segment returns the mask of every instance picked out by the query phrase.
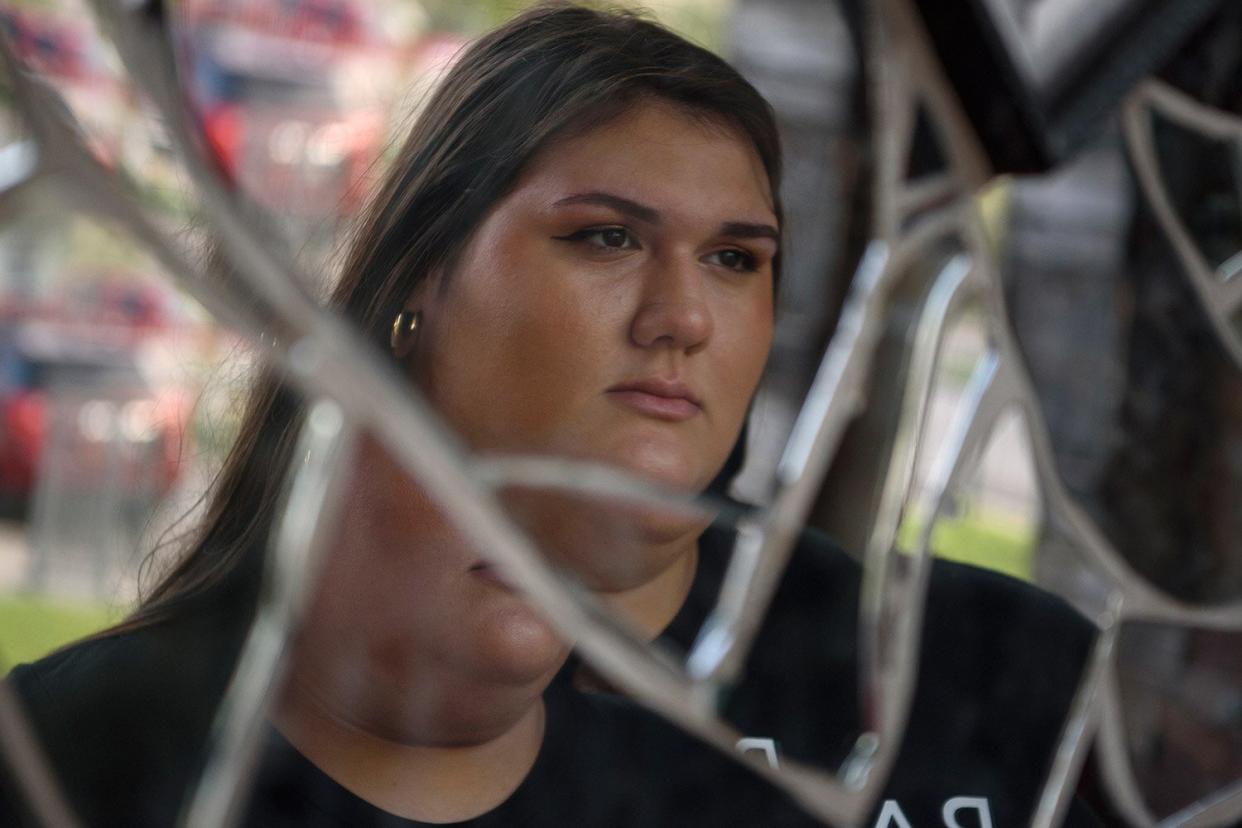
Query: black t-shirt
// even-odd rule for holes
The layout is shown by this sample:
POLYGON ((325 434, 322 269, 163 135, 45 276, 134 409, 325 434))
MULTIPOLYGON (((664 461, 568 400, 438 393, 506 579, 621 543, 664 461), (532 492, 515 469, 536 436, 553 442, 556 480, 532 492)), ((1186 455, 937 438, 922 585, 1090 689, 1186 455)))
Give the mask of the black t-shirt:
MULTIPOLYGON (((894 773, 868 826, 942 825, 947 802, 959 825, 1027 825, 1093 637, 1091 628, 1060 601, 1017 582, 976 569, 939 563, 933 568, 919 679, 907 734, 894 773)), ((218 602, 183 619, 76 645, 11 673, 11 678, 73 802, 88 826, 170 826, 201 767, 204 744, 244 631, 234 619, 247 616, 236 604, 218 602)), ((498 808, 464 826, 787 826, 819 824, 801 812, 785 795, 733 761, 625 698, 573 689, 570 664, 544 695, 548 713, 545 741, 533 768, 517 791, 498 808)), ((834 766, 849 750, 857 735, 856 642, 859 571, 854 561, 820 536, 809 532, 796 550, 748 664, 746 677, 725 703, 725 718, 781 757, 834 766)), ((245 826, 418 826, 371 806, 331 780, 269 727, 245 826)), ((716 596, 732 536, 726 531, 711 529, 700 542, 700 569, 690 596, 665 636, 683 648, 691 642, 716 596)), ((13 790, 0 797, 0 825, 19 824, 13 790)), ((1092 824, 1087 812, 1075 803, 1068 824, 1092 824)))
MULTIPOLYGON (((917 682, 906 733, 892 775, 866 827, 945 826, 947 808, 961 826, 1026 826, 1030 823, 1095 638, 1096 629, 1059 598, 1012 578, 970 566, 935 560, 930 574, 917 682)), ((821 534, 809 529, 802 537, 758 635, 743 679, 725 703, 723 716, 748 736, 770 741, 778 760, 787 757, 815 767, 840 767, 860 733, 857 630, 861 572, 858 564, 821 534)), ((717 598, 733 534, 714 527, 701 540, 700 567, 689 598, 665 634, 681 648, 689 646, 717 598)), ((1063 823, 1071 826, 1099 824, 1085 804, 1075 800, 1063 823)))

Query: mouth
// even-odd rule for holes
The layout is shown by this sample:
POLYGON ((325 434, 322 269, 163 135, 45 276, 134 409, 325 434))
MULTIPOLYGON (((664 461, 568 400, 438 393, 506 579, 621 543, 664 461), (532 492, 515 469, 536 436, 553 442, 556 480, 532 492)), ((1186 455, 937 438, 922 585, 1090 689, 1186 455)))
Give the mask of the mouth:
POLYGON ((698 396, 692 392, 685 383, 676 379, 647 378, 617 384, 606 391, 608 397, 618 404, 644 415, 658 419, 673 422, 686 421, 702 411, 702 403, 698 396))

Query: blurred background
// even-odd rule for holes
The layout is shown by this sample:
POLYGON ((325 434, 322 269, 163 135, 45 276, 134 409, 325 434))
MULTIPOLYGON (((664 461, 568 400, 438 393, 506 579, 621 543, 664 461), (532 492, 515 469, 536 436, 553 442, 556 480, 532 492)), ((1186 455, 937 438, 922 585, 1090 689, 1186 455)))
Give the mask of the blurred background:
MULTIPOLYGON (((123 615, 141 587, 175 553, 232 438, 252 359, 248 348, 177 291, 152 260, 130 241, 51 202, 33 205, 0 230, 0 656, 7 665, 26 660, 123 615)), ((425 95, 464 44, 528 4, 514 0, 185 0, 174 7, 183 82, 223 172, 274 214, 312 272, 328 275, 341 241, 425 95)), ((752 422, 750 461, 735 490, 742 499, 762 501, 777 457, 836 320, 855 263, 868 234, 868 158, 855 4, 800 0, 651 0, 643 5, 666 24, 729 59, 760 88, 777 110, 787 151, 785 270, 775 351, 752 422)), ((126 80, 84 4, 70 0, 9 0, 0 5, 0 22, 20 57, 55 86, 82 123, 97 154, 132 183, 178 234, 195 234, 194 205, 160 124, 126 80)), ((1080 177, 999 189, 983 208, 1011 265, 1074 274, 1092 266, 1106 275, 1053 295, 1070 310, 1083 306, 1075 290, 1108 291, 1117 249, 1089 241, 1121 230, 1128 202, 1114 156, 1087 165, 1095 183, 1082 187, 1080 177), (1049 237, 1070 261, 1054 262, 1023 251, 1045 249, 1049 237)), ((1030 578, 1040 537, 1039 503, 1022 429, 1008 421, 996 432, 977 472, 934 538, 938 553, 1030 578)), ((985 342, 982 314, 963 314, 949 336, 929 415, 934 446, 985 342)), ((1108 405, 1117 361, 1101 356, 1094 375, 1077 360, 1077 395, 1108 405)), ((1066 420, 1090 455, 1092 418, 1066 420)), ((1083 318, 1081 334, 1108 344, 1111 328, 1083 318)), ((1034 318, 1047 311, 1047 295, 1036 290, 1022 308, 1034 318)), ((0 107, 6 141, 22 131, 9 109, 0 107)))

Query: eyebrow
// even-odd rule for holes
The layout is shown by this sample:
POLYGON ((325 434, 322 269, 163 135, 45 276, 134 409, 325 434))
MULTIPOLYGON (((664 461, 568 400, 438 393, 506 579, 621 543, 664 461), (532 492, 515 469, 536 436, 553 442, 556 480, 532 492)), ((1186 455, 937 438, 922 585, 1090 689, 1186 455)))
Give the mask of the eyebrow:
POLYGON ((738 222, 727 222, 721 226, 720 235, 736 238, 767 238, 779 243, 781 239, 780 231, 773 225, 738 222))
POLYGON ((595 204, 610 207, 626 215, 649 224, 659 224, 662 218, 659 212, 655 209, 631 200, 612 194, 604 192, 587 192, 566 197, 555 202, 553 207, 560 207, 578 204, 595 204))
MULTIPOLYGON (((660 224, 663 218, 658 210, 626 198, 606 192, 594 191, 569 196, 554 202, 553 208, 579 204, 594 204, 609 207, 621 213, 648 224, 660 224)), ((736 238, 766 238, 780 242, 780 232, 777 228, 769 224, 742 222, 726 222, 721 225, 720 234, 736 238)))

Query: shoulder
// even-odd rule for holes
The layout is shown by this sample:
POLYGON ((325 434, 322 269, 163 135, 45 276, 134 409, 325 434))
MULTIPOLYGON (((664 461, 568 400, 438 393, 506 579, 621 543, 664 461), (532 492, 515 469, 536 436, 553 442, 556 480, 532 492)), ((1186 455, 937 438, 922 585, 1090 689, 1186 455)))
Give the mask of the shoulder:
MULTIPOLYGON (((970 565, 936 559, 931 562, 922 621, 922 666, 925 677, 943 680, 964 672, 984 672, 997 676, 1033 671, 1050 680, 1068 680, 1072 686, 1095 638, 1095 627, 1056 595, 1013 577, 970 565), (999 670, 1001 658, 1008 664, 1008 670, 999 670)), ((854 639, 862 576, 861 565, 820 530, 809 529, 801 535, 772 607, 773 622, 814 613, 821 623, 830 614, 840 634, 854 639)), ((1037 690, 1040 686, 1023 683, 1027 690, 1037 690)))
MULTIPOLYGON (((928 578, 913 699, 901 749, 879 806, 889 808, 890 825, 898 812, 911 824, 941 824, 942 815, 955 809, 975 812, 982 824, 1024 824, 1030 822, 1097 636, 1095 627, 1056 595, 1013 577, 963 564, 934 559, 928 578)), ((813 611, 820 620, 818 636, 837 643, 831 664, 842 675, 857 675, 857 610, 861 584, 859 566, 826 538, 813 532, 806 535, 796 551, 778 597, 796 597, 795 604, 815 603, 807 584, 847 609, 848 617, 826 606, 811 610, 774 605, 773 613, 803 617, 813 611)), ((842 717, 821 712, 812 718, 833 721, 828 732, 858 733, 842 717)), ((1067 824, 1096 824, 1075 799, 1067 824)), ((798 651, 785 644, 784 654, 798 651)), ((868 824, 886 824, 878 817, 868 824)))
POLYGON ((195 701, 226 683, 245 626, 222 609, 210 609, 146 626, 82 640, 33 663, 16 666, 9 677, 31 714, 73 726, 78 733, 94 724, 101 728, 136 720, 149 721, 161 717, 178 717, 193 711, 195 701))
MULTIPOLYGON (((969 688, 975 691, 993 681, 995 693, 1041 693, 1054 687, 1073 686, 1095 638, 1095 627, 1057 596, 1009 576, 963 564, 934 559, 931 566, 922 618, 921 690, 969 688)), ((799 669, 804 661, 819 662, 829 652, 842 660, 830 666, 850 669, 850 654, 856 650, 858 609, 863 577, 860 564, 823 533, 809 528, 799 539, 760 632, 752 658, 773 662, 767 667, 799 669), (811 637, 815 646, 803 649, 789 644, 811 637)), ((716 599, 734 534, 713 529, 703 535, 701 571, 690 596, 698 605, 682 621, 675 640, 684 647, 693 640, 692 624, 704 621, 716 599)), ((831 665, 815 662, 816 669, 831 665)))
POLYGON ((974 695, 984 695, 999 702, 1030 698, 1044 702, 1007 711, 1008 720, 1018 725, 1028 715, 1036 721, 1042 711, 1067 705, 1095 640, 1096 628, 1057 596, 1022 581, 1004 575, 961 564, 938 560, 932 569, 923 624, 922 674, 931 682, 927 690, 970 688, 974 695))
MULTIPOLYGON (((967 565, 936 561, 931 574, 923 623, 918 675, 908 725, 890 787, 894 807, 906 807, 908 813, 933 812, 968 800, 995 824, 1016 824, 1029 822, 1051 765, 1095 639, 1095 628, 1060 598, 1025 582, 967 565)), ((1070 824, 1090 823, 1076 803, 1070 824)))
MULTIPOLYGON (((1028 822, 1096 636, 1094 627, 1059 598, 1022 581, 975 567, 938 560, 932 562, 922 615, 919 660, 909 722, 885 798, 913 824, 938 823, 945 803, 970 801, 988 810, 993 825, 1028 822)), ((756 641, 743 680, 730 699, 729 716, 746 734, 773 736, 782 754, 819 765, 838 766, 862 731, 862 699, 858 696, 859 606, 862 584, 861 564, 824 535, 812 529, 801 536, 756 641)), ((725 561, 731 535, 710 541, 725 550, 725 561)))
POLYGON ((178 805, 183 786, 197 769, 215 709, 230 675, 237 639, 226 622, 206 614, 79 642, 36 662, 16 667, 8 678, 72 803, 89 824, 157 824, 178 805))

